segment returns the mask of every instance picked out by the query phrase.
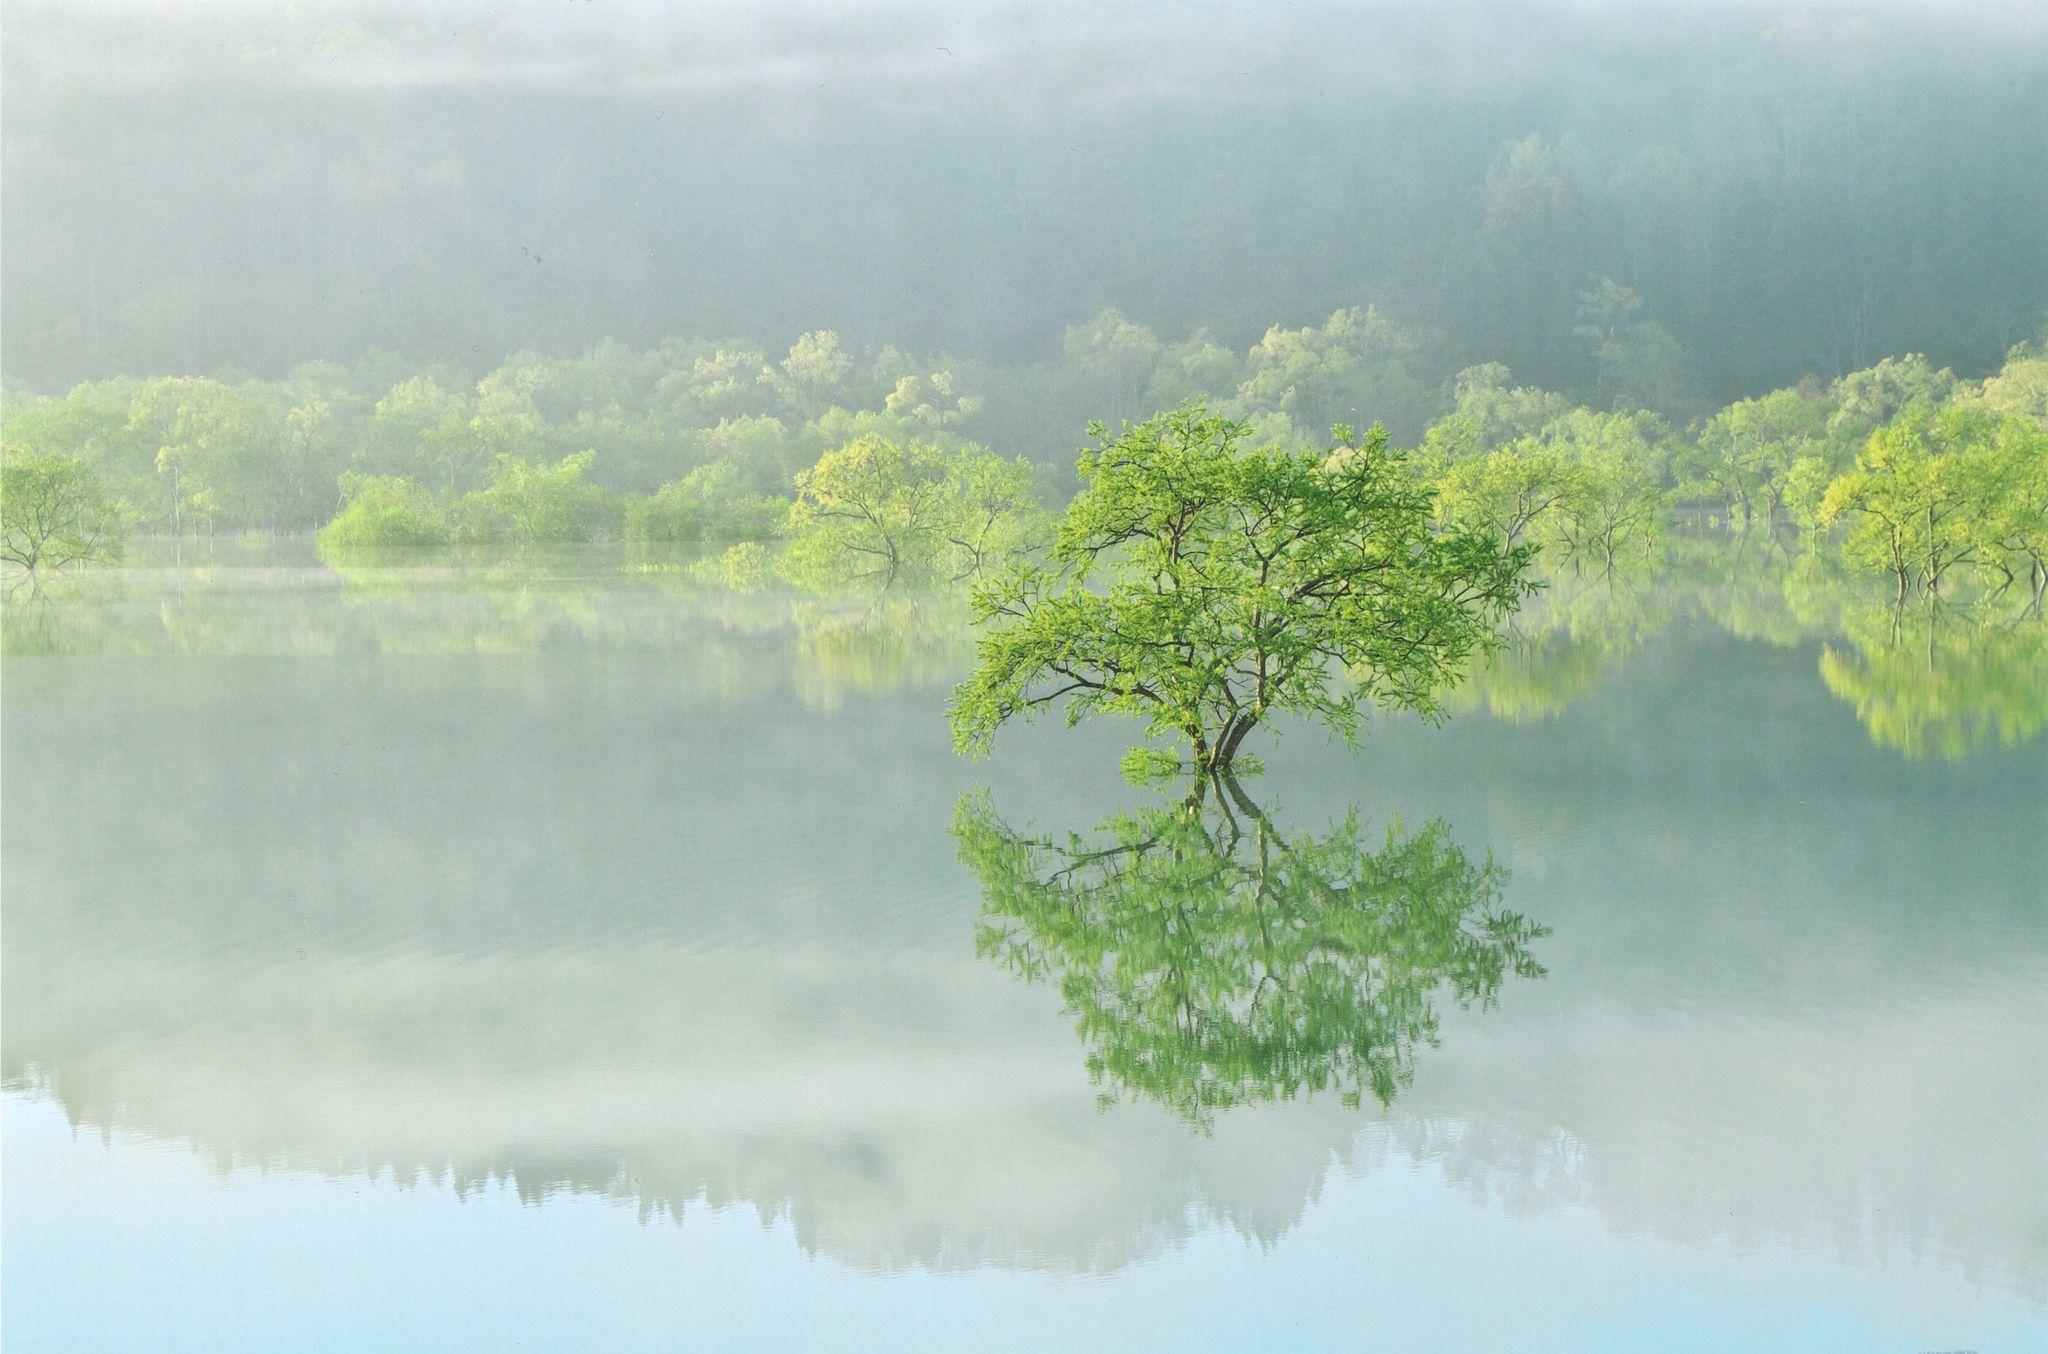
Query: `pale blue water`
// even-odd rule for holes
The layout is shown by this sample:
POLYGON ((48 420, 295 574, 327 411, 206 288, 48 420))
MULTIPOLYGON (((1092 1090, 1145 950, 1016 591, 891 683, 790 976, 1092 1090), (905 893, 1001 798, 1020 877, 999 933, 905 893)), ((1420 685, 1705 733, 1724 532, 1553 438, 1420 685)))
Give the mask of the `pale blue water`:
POLYGON ((1388 1106, 1324 1094, 1226 1109, 1201 1126, 1090 1072, 1066 997, 975 952, 984 881, 959 858, 954 805, 982 787, 1005 822, 1063 836, 1157 800, 1116 780, 1119 729, 1032 729, 971 765, 947 751, 941 709, 962 653, 942 610, 697 595, 587 560, 572 571, 343 580, 316 566, 139 571, 10 629, 4 678, 5 1342, 7 1349, 873 1348, 2030 1350, 2048 1344, 2048 1074, 2040 1051, 2048 1017, 2048 759, 2013 704, 1889 702, 1988 736, 1913 742, 1823 678, 1823 652, 1854 659, 1848 640, 1686 592, 1594 663, 1476 697, 1444 728, 1390 719, 1355 753, 1296 731, 1272 746, 1255 795, 1286 829, 1320 839, 1345 812, 1412 830, 1440 818, 1460 850, 1506 868, 1502 902, 1549 930, 1530 946, 1543 974, 1505 977, 1492 1008, 1434 997, 1439 1027, 1388 1106))

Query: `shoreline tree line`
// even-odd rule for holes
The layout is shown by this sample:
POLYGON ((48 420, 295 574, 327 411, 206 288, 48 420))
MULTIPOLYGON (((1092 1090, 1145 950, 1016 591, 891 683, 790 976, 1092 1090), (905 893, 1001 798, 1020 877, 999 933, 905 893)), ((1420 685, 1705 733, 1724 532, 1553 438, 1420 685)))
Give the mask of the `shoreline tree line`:
POLYGON ((1248 446, 1328 453, 1331 426, 1381 424, 1432 492, 1439 524, 1473 524, 1539 549, 1546 564, 1607 571, 1648 552, 1678 520, 1831 542, 1851 566, 1891 578, 1901 598, 1915 588, 1937 593, 1964 571, 2039 599, 2048 578, 2048 343, 2021 344, 1983 380, 1967 380, 1911 354, 1688 415, 1682 400, 1653 408, 1659 335, 1643 332, 1628 291, 1606 284, 1584 297, 1577 338, 1604 354, 1602 400, 1524 385, 1502 364, 1473 366, 1431 385, 1410 330, 1372 306, 1338 311, 1319 325, 1274 328, 1244 353, 1224 348, 1201 330, 1172 342, 1112 309, 1066 331, 1060 361, 1026 381, 1045 425, 991 414, 1006 373, 891 346, 857 352, 832 331, 808 331, 779 354, 743 341, 673 340, 641 353, 610 342, 565 359, 522 352, 473 382, 455 368, 369 353, 354 364, 310 363, 273 382, 236 374, 94 381, 52 395, 9 390, 0 418, 10 559, 27 567, 110 557, 123 533, 318 532, 334 548, 623 540, 640 546, 788 541, 783 559, 810 580, 939 580, 966 577, 1048 538, 1046 511, 1075 489, 1062 442, 1091 410, 1113 428, 1193 400, 1237 424, 1248 446), (78 528, 67 537, 41 526, 55 497, 78 528))

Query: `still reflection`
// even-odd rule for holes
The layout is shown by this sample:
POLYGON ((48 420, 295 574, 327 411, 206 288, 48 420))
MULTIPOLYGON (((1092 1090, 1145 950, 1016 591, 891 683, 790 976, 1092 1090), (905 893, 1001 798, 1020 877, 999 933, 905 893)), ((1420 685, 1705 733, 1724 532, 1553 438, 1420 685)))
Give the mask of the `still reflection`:
MULTIPOLYGON (((695 561, 628 559, 605 547, 537 550, 489 558, 442 550, 374 561, 319 559, 289 543, 155 563, 145 542, 132 567, 62 576, 0 597, 0 653, 10 656, 522 655, 632 651, 667 655, 678 679, 732 701, 767 686, 829 712, 857 694, 944 690, 967 669, 974 639, 959 589, 808 592, 777 582, 740 590, 708 577, 695 561)), ((1907 758, 1955 761, 2032 742, 2048 724, 2048 620, 2016 589, 1899 608, 1889 594, 1815 556, 1784 549, 1680 537, 1665 557, 1598 574, 1557 573, 1508 625, 1504 648, 1476 663, 1446 706, 1519 725, 1554 720, 1633 668, 1676 627, 1707 625, 1745 642, 1808 651, 1821 687, 1854 708, 1873 742, 1907 758)))
POLYGON ((1499 904, 1507 874, 1490 859, 1470 860, 1440 820, 1411 833, 1390 825, 1374 844, 1355 809, 1321 833, 1283 833, 1235 780, 1200 781, 1180 803, 1110 817, 1094 838, 1022 835, 1000 821, 985 794, 965 798, 956 810, 954 837, 986 895, 976 933, 976 951, 1022 979, 1055 985, 1085 1047, 1090 1076, 1113 1096, 1148 1096, 1199 1126, 1231 1106, 1330 1091, 1354 1107, 1368 1094, 1384 1106, 1413 1081, 1416 1050, 1437 1043, 1439 994, 1463 1007, 1491 1005, 1504 978, 1542 976, 1529 946, 1547 931, 1499 904))
POLYGON ((1659 572, 1646 562, 1587 578, 1565 575, 1547 579, 1545 586, 1506 626, 1506 646, 1475 661, 1466 681, 1447 696, 1447 705, 1455 711, 1484 710, 1495 717, 1522 724, 1552 717, 1594 690, 1675 618, 1678 596, 1659 579, 1659 572))
MULTIPOLYGON (((101 599, 56 605, 98 636, 153 639, 6 665, 2 1081, 92 1128, 185 1142, 224 1166, 592 1192, 653 1215, 735 1205, 787 1222, 801 1247, 857 1266, 1108 1271, 1170 1253, 1216 1228, 1264 1244, 1300 1231, 1339 1174, 1427 1168, 1571 1249, 1589 1215, 1610 1231, 1697 1247, 1785 1246, 1862 1267, 1914 1256, 2040 1301, 2048 1287, 2039 1213, 2048 941, 2043 929, 2042 759, 1986 749, 1955 765, 1875 746, 1815 674, 1823 630, 1781 648, 1733 639, 1689 610, 1555 723, 1381 721, 1362 755, 1284 740, 1271 775, 1287 803, 1260 823, 1226 798, 1144 858, 1131 882, 1166 879, 1170 861, 1254 860, 1337 886, 1486 868, 1382 825, 1440 817, 1513 870, 1512 904, 1555 930, 1532 949, 1552 977, 1500 984, 1501 1011, 1459 1010, 1447 975, 1432 995, 1443 1047, 1408 1046, 1414 1078, 1388 1108, 1305 1092, 1329 1044, 1267 1020, 1277 980, 1383 980, 1308 942, 1359 937, 1428 958, 1399 916, 1454 918, 1392 892, 1345 931, 1326 893, 1259 899, 1240 870, 1202 897, 1250 973, 1197 972, 1188 999, 1223 1032, 1287 1054, 1298 1097, 1274 1104, 1210 1042, 1194 1070, 1251 1103, 1196 1132, 1148 1092, 1085 1072, 1060 984, 1075 971, 1114 1013, 1170 1015, 1158 966, 1129 970, 1049 905, 997 919, 952 827, 962 792, 984 775, 1013 822, 1096 824, 1129 792, 1065 730, 1023 735, 983 768, 959 764, 942 737, 942 681, 855 660, 819 700, 795 602, 610 571, 484 581, 444 571, 380 595, 316 569, 212 566, 107 576, 101 599), (974 932, 994 920, 1046 960, 1047 981, 1022 982, 974 953, 974 932), (201 615, 187 647, 166 646, 164 619, 201 615), (1266 959, 1260 913, 1285 923, 1266 959)), ((810 600, 880 650, 901 617, 849 598, 810 600)), ((1168 922, 1108 893, 1100 869, 1084 916, 1134 929, 1168 922)), ((1356 1236, 1397 1240, 1400 1217, 1352 1217, 1356 1236)), ((1036 852, 1034 883, 1065 867, 1063 835, 1036 852)))
POLYGON ((1991 747, 2016 747, 2035 739, 2048 721, 2048 627, 2037 617, 2006 618, 1941 608, 1865 609, 1848 617, 1842 643, 1826 643, 1819 662, 1820 676, 1834 695, 1852 705, 1873 741, 1914 759, 1962 760, 1991 747))

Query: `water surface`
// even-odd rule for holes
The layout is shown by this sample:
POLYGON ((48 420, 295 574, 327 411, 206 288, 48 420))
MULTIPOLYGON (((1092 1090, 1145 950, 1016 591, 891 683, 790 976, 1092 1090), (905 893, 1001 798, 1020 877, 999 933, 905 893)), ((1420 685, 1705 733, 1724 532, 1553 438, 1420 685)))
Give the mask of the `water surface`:
POLYGON ((2048 1336, 2048 1069, 2048 832, 2042 642, 2028 625, 1888 618, 1778 560, 1553 590, 1442 727, 1382 718, 1358 752, 1284 729, 1247 796, 1188 808, 1118 781, 1119 727, 1007 733, 981 764, 949 752, 942 705, 970 649, 954 598, 722 594, 600 552, 507 563, 438 559, 337 570, 289 548, 153 560, 8 602, 4 679, 6 1338, 9 1349, 734 1348, 2034 1349, 2048 1336))

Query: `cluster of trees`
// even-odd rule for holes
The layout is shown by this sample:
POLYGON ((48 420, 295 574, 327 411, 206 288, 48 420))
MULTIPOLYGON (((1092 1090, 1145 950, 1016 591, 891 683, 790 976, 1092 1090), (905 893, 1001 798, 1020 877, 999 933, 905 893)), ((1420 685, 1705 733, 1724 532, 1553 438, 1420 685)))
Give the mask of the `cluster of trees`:
MULTIPOLYGON (((566 359, 522 352, 484 373, 373 352, 353 363, 311 362, 274 381, 239 374, 88 381, 59 393, 6 390, 0 435, 10 454, 70 457, 92 474, 129 529, 173 534, 328 529, 335 544, 386 545, 582 539, 621 535, 635 541, 757 540, 782 533, 803 495, 798 478, 849 447, 887 445, 889 461, 914 480, 974 441, 1024 450, 1041 466, 1040 495, 1060 484, 1073 431, 1099 416, 1116 423, 1196 397, 1257 425, 1261 439, 1305 444, 1333 424, 1379 422, 1405 441, 1420 433, 1437 399, 1417 332, 1369 306, 1336 311, 1319 325, 1272 327, 1247 350, 1228 349, 1202 330, 1171 341, 1111 308, 1064 332, 1057 360, 992 371, 943 356, 921 358, 892 345, 856 353, 832 330, 807 331, 778 356, 749 341, 668 340, 645 352, 607 341, 566 359)), ((1001 545, 984 521, 938 533, 973 559, 1001 545)), ((1010 497, 1009 478, 983 471, 977 485, 958 484, 956 498, 1010 497)))
POLYGON ((1811 547, 1839 549, 1841 559, 1855 570, 1890 576, 1901 600, 1915 586, 1935 597, 1960 567, 1972 565, 1980 580, 2001 592, 2022 581, 2036 603, 2048 585, 2048 346, 2034 342, 2014 347, 2001 368, 1983 381, 1967 381, 1917 355, 1888 359, 1823 387, 1813 382, 1732 405, 1704 424, 1684 465, 1688 494, 1717 503, 1738 523, 1797 524, 1811 547))
MULTIPOLYGON (((1200 330, 1172 343, 1113 309, 1067 329, 1059 363, 1002 374, 890 347, 856 353, 831 331, 807 331, 777 357, 747 342, 670 341, 643 353, 609 342, 567 359, 520 354, 473 382, 448 366, 417 370, 388 355, 306 366, 273 383, 233 375, 88 382, 56 396, 9 392, 0 429, 9 465, 42 467, 9 478, 10 559, 102 558, 122 531, 311 530, 336 547, 623 539, 640 543, 789 541, 773 558, 784 573, 818 581, 926 581, 973 576, 1049 540, 1042 505, 1063 495, 1062 439, 1090 413, 1108 414, 1111 427, 1198 399, 1246 445, 1303 456, 1329 453, 1328 427, 1374 421, 1411 454, 1403 465, 1430 492, 1437 531, 1474 528, 1539 552, 1546 567, 1607 572, 1653 553, 1676 522, 1801 535, 1853 565, 1935 594, 1962 569, 1996 587, 2048 591, 2048 344, 2021 344, 1983 381, 1966 380, 1913 354, 1698 413, 1646 406, 1618 373, 1601 404, 1523 383, 1501 363, 1480 364, 1433 383, 1413 332, 1372 307, 1339 310, 1319 325, 1271 328, 1252 348, 1234 352, 1200 330), (56 551, 27 541, 49 515, 23 496, 75 485, 93 546, 56 551), (1001 458, 983 446, 1030 447, 1030 457, 1001 458)), ((1626 289, 1603 284, 1582 298, 1580 333, 1619 373, 1656 346, 1626 289)))
POLYGON ((1379 422, 1404 439, 1419 432, 1432 413, 1436 390, 1415 331, 1371 307, 1340 310, 1318 325, 1270 328, 1249 350, 1227 349, 1202 329, 1173 342, 1111 308, 1065 331, 1057 360, 993 370, 944 357, 920 358, 892 345, 857 353, 831 330, 807 331, 778 356, 747 340, 669 340, 644 353, 610 341, 565 359, 524 352, 481 374, 446 363, 419 365, 377 352, 350 364, 311 362, 274 381, 243 374, 89 381, 57 394, 8 389, 1 431, 10 449, 82 459, 140 529, 173 532, 317 529, 374 477, 400 477, 443 499, 456 537, 488 528, 462 522, 453 500, 504 480, 508 460, 546 468, 588 451, 587 482, 624 499, 653 494, 661 500, 628 518, 646 539, 760 535, 762 508, 748 496, 792 496, 797 473, 862 437, 951 448, 971 439, 1025 451, 1037 463, 1057 464, 1076 430, 1099 416, 1116 423, 1199 396, 1238 416, 1260 418, 1274 437, 1342 422, 1379 422))
POLYGON ((1515 385, 1505 367, 1469 368, 1453 381, 1451 412, 1428 429, 1421 462, 1438 489, 1438 511, 1448 519, 1487 524, 1509 542, 1535 542, 1552 565, 1596 563, 1609 573, 1625 558, 1647 556, 1675 520, 1706 521, 1769 536, 1795 524, 1813 549, 1836 549, 1852 568, 1890 575, 1901 598, 1915 585, 1932 594, 1962 565, 2001 591, 2021 581, 2038 600, 2048 581, 2048 347, 2022 343, 1986 380, 1966 381, 1916 355, 1888 359, 1827 384, 1814 381, 1736 402, 1682 430, 1651 410, 1573 408, 1558 394, 1515 385))
MULTIPOLYGON (((520 478, 549 473, 626 498, 688 481, 688 501, 749 513, 748 495, 788 495, 795 473, 860 434, 945 440, 983 404, 953 369, 888 347, 856 360, 831 332, 811 332, 775 359, 749 343, 674 340, 642 353, 609 342, 567 359, 520 353, 480 377, 447 364, 418 365, 372 352, 352 365, 313 362, 271 382, 228 371, 214 376, 92 381, 51 396, 9 390, 0 433, 11 452, 70 456, 86 463, 139 529, 178 533, 244 530, 302 531, 320 527, 362 491, 391 495, 370 479, 404 479, 420 494, 437 495, 453 535, 492 533, 489 523, 465 522, 457 501, 481 490, 517 498, 520 478)), ((699 513, 677 513, 679 491, 642 516, 649 536, 718 534, 719 526, 699 513)))

